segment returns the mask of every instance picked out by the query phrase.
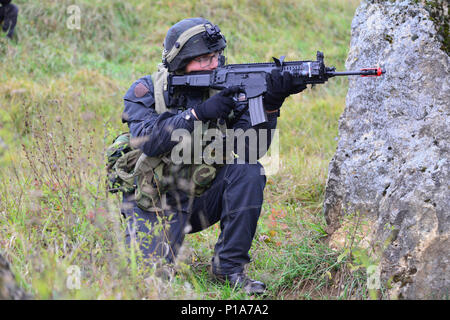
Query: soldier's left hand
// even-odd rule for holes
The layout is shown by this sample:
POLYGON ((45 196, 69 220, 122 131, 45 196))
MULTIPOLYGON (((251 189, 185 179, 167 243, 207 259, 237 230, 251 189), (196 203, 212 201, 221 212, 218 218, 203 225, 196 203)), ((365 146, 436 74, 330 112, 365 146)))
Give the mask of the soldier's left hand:
POLYGON ((271 111, 279 109, 282 105, 286 97, 290 96, 289 95, 298 93, 306 89, 306 85, 302 84, 298 85, 293 85, 292 75, 288 72, 281 73, 279 69, 273 69, 270 75, 267 75, 266 79, 267 83, 267 91, 264 96, 264 106, 266 110, 271 111))

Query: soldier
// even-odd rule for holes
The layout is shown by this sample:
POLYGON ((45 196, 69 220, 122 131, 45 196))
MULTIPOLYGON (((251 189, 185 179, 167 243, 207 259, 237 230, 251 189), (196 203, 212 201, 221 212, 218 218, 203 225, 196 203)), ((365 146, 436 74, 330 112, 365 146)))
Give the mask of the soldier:
POLYGON ((241 112, 244 106, 238 105, 233 97, 239 93, 239 87, 228 88, 214 94, 204 89, 181 89, 173 94, 171 106, 166 106, 167 94, 164 90, 164 81, 169 73, 183 74, 192 72, 213 70, 224 63, 223 51, 226 46, 226 41, 218 26, 202 18, 190 18, 178 22, 169 29, 164 41, 163 63, 155 74, 146 76, 136 81, 125 94, 122 121, 128 124, 132 136, 139 146, 148 164, 146 168, 139 159, 135 169, 143 174, 135 181, 136 191, 123 193, 122 213, 128 220, 127 242, 140 238, 140 248, 144 256, 153 262, 162 257, 166 263, 173 263, 186 234, 200 231, 220 221, 220 234, 215 247, 211 265, 213 273, 218 280, 244 289, 247 294, 259 294, 264 292, 266 287, 264 283, 249 278, 244 271, 244 266, 250 262, 249 252, 260 215, 266 178, 260 162, 250 163, 246 160, 250 150, 256 150, 259 158, 266 150, 253 149, 246 146, 245 162, 240 164, 235 161, 215 165, 199 164, 175 165, 169 157, 171 151, 178 142, 170 139, 176 129, 183 129, 193 133, 196 121, 210 128, 223 128, 225 124, 230 129, 265 131, 270 144, 270 129, 276 128, 279 109, 287 96, 304 90, 305 86, 292 87, 290 79, 278 71, 268 77, 268 91, 264 97, 264 106, 268 115, 268 121, 252 128, 248 111, 241 112), (241 117, 230 121, 229 115, 232 110, 235 115, 241 113, 241 117))
POLYGON ((2 28, 3 32, 7 32, 7 37, 11 39, 12 39, 17 20, 19 10, 17 6, 11 3, 11 0, 0 0, 1 7, 0 8, 0 24, 2 24, 3 22, 2 28))

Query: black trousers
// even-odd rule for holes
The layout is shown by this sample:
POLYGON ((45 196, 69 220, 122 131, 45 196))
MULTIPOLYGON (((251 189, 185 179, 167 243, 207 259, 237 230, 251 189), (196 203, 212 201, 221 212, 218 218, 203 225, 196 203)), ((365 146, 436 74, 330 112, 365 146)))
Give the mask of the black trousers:
POLYGON ((2 24, 2 29, 4 32, 8 32, 6 37, 12 38, 17 21, 19 9, 16 5, 10 3, 5 6, 1 6, 0 9, 0 24, 2 24))
POLYGON ((212 260, 212 269, 215 274, 229 274, 243 271, 245 265, 250 262, 249 250, 255 233, 263 201, 263 192, 266 181, 263 167, 259 164, 227 164, 219 170, 212 186, 199 197, 191 198, 181 192, 170 192, 166 194, 166 201, 170 208, 158 216, 156 213, 142 210, 136 206, 132 194, 124 195, 122 213, 128 220, 126 240, 129 245, 133 241, 137 241, 144 257, 152 262, 163 257, 168 263, 173 263, 186 234, 198 232, 220 221, 220 233, 212 260))

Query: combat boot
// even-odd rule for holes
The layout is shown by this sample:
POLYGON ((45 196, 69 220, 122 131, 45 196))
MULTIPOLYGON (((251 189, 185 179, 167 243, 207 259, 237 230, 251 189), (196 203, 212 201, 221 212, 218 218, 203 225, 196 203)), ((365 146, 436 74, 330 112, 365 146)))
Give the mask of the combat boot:
POLYGON ((266 289, 266 285, 263 282, 251 279, 243 272, 235 273, 226 275, 222 275, 214 274, 217 280, 224 283, 228 282, 232 288, 242 288, 246 294, 251 295, 255 294, 259 295, 264 293, 266 289))

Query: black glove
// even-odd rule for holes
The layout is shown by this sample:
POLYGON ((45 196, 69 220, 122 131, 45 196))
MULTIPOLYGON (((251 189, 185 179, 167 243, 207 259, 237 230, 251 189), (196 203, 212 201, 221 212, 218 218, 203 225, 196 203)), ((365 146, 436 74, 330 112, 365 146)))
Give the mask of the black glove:
POLYGON ((193 108, 198 119, 202 121, 212 120, 216 119, 221 118, 225 119, 227 116, 236 105, 236 101, 231 97, 235 94, 241 91, 240 86, 234 86, 229 88, 225 89, 211 97, 202 103, 198 105, 193 108))
POLYGON ((279 69, 273 69, 270 75, 269 74, 266 76, 267 86, 267 91, 264 95, 264 105, 265 109, 269 111, 273 111, 279 109, 283 103, 286 97, 292 94, 298 93, 306 89, 306 85, 302 84, 295 85, 293 84, 292 75, 288 72, 281 73, 279 69))

